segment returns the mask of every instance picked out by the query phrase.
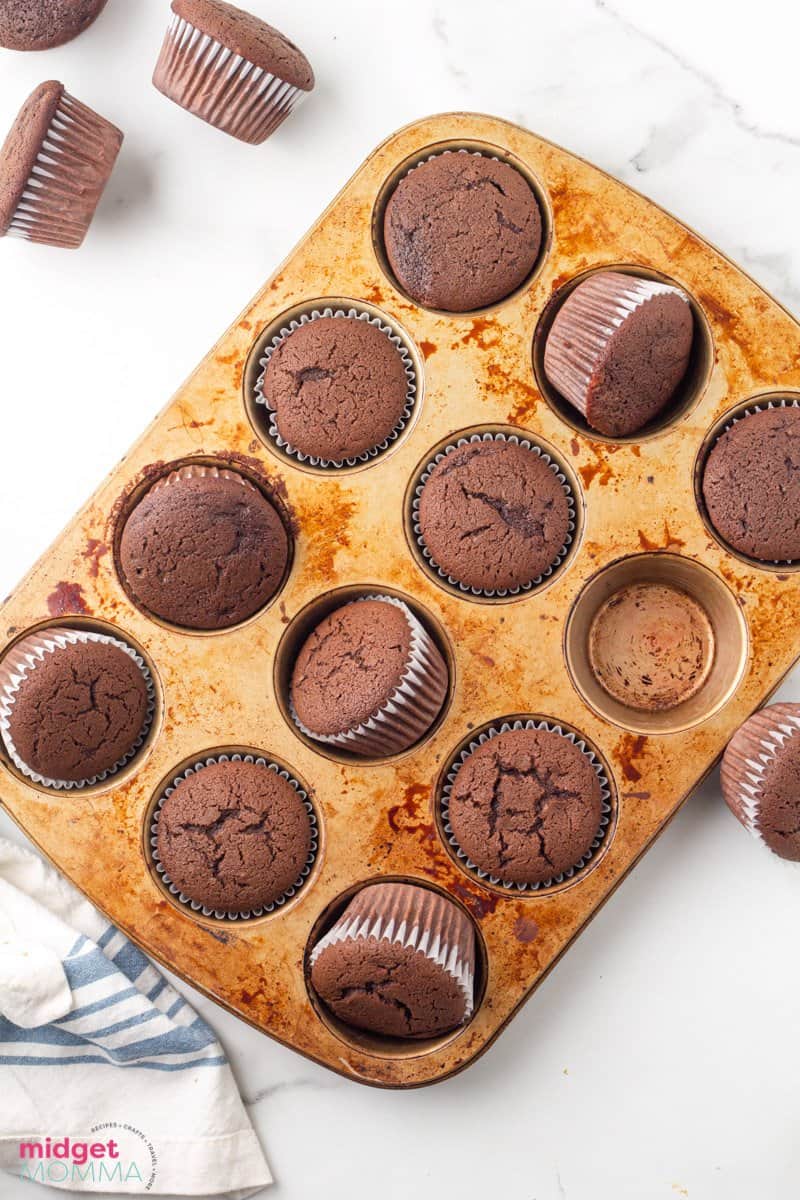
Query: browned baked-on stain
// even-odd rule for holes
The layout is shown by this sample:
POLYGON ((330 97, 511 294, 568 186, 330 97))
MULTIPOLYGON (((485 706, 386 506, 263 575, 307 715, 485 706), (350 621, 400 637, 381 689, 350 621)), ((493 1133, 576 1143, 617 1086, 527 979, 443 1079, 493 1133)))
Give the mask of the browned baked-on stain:
POLYGON ((622 793, 622 798, 625 800, 649 800, 651 797, 651 792, 646 790, 642 791, 627 791, 622 793))
POLYGON ((93 578, 97 578, 99 573, 99 560, 108 553, 108 547, 104 542, 94 538, 90 538, 82 556, 89 561, 88 570, 89 576, 93 578))
MULTIPOLYGON (((470 330, 461 336, 460 342, 465 345, 476 344, 480 349, 487 350, 493 348, 499 343, 502 333, 494 319, 483 317, 477 317, 472 320, 470 330)), ((459 346, 457 342, 453 344, 453 350, 459 346)))
POLYGON ((614 477, 614 473, 610 465, 598 447, 592 443, 587 443, 595 456, 595 461, 578 468, 579 473, 582 479, 584 486, 588 489, 596 478, 600 486, 606 486, 614 477))
POLYGON ((84 598, 81 584, 64 581, 58 583, 55 589, 47 598, 47 604, 50 615, 54 617, 68 615, 89 615, 91 611, 84 598))
POLYGON ((280 599, 279 604, 279 610, 281 622, 283 625, 287 625, 290 623, 290 619, 288 615, 284 601, 280 599))
POLYGON ((221 365, 234 367, 234 386, 238 390, 241 386, 244 368, 244 358, 241 354, 238 349, 234 349, 229 355, 218 354, 215 360, 221 365))
POLYGON ((671 532, 667 520, 664 520, 663 539, 660 541, 655 541, 647 537, 643 530, 638 529, 638 537, 641 548, 646 551, 651 552, 655 552, 663 550, 680 549, 686 545, 686 541, 671 532))
POLYGON ((305 568, 309 578, 318 583, 329 581, 333 572, 337 553, 350 546, 350 522, 356 510, 356 503, 348 497, 346 491, 339 483, 331 482, 322 490, 315 493, 314 498, 304 505, 299 523, 307 543, 307 557, 305 568))
POLYGON ((570 440, 570 449, 573 456, 579 456, 581 447, 576 437, 572 437, 570 440))
POLYGON ((390 828, 396 833, 403 829, 415 832, 420 828, 419 824, 413 825, 401 818, 403 815, 412 819, 419 818, 419 805, 428 801, 431 790, 429 784, 421 783, 413 783, 405 788, 402 802, 388 809, 387 817, 390 828))
POLYGON ((246 318, 240 319, 239 326, 240 328, 246 331, 252 331, 252 322, 246 318))
POLYGON ((489 382, 487 390, 493 397, 507 397, 513 401, 512 407, 507 412, 507 420, 510 424, 522 425, 533 417, 541 397, 535 387, 495 362, 487 364, 487 374, 489 382))
POLYGON ((481 920, 495 911, 500 897, 495 894, 486 892, 481 894, 474 891, 459 879, 453 879, 447 884, 448 888, 465 906, 477 920, 481 920))
POLYGON ((643 757, 648 739, 646 735, 626 733, 622 736, 614 750, 614 757, 618 763, 626 780, 633 783, 638 782, 642 777, 642 773, 635 764, 643 757))
POLYGON ((429 340, 423 340, 419 342, 420 348, 426 360, 437 351, 437 345, 429 340))
POLYGON ((384 299, 384 295, 382 289, 376 284, 372 284, 363 294, 364 298, 370 303, 377 304, 383 303, 384 299))
POLYGON ((533 918, 521 916, 514 923, 513 930, 515 938, 520 942, 524 944, 529 944, 533 942, 539 934, 539 926, 533 918))

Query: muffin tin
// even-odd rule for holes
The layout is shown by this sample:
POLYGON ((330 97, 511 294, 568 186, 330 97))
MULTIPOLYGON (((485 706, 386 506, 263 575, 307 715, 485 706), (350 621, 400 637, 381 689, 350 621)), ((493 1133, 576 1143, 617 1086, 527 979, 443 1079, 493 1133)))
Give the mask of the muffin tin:
POLYGON ((27 780, 3 757, 2 796, 11 816, 68 877, 146 951, 220 1003, 280 1041, 352 1079, 383 1086, 421 1086, 464 1068, 486 1048, 711 768, 734 730, 772 692, 800 654, 800 590, 795 565, 761 566, 730 553, 709 528, 694 484, 715 430, 752 405, 800 394, 800 328, 786 311, 719 253, 661 209, 595 168, 514 125, 481 115, 454 114, 429 118, 398 132, 374 153, 1 610, 4 650, 32 629, 64 624, 118 636, 141 651, 157 683, 153 731, 139 754, 111 779, 82 791, 56 794, 27 780), (233 630, 199 635, 168 626, 135 607, 121 583, 115 556, 121 521, 150 481, 189 461, 237 469, 275 499, 293 536, 293 558, 281 590, 267 608, 233 630), (452 896, 475 922, 479 952, 474 1015, 464 1028, 435 1041, 401 1044, 342 1027, 308 988, 309 949, 363 882, 384 878, 413 880, 452 896), (574 733, 596 757, 608 782, 608 823, 600 848, 581 869, 548 887, 521 892, 478 876, 445 840, 439 799, 462 749, 489 727, 533 720, 574 733), (150 854, 149 821, 164 786, 195 763, 235 753, 262 756, 302 783, 318 817, 319 848, 304 886, 271 913, 234 922, 194 912, 164 886, 150 854), (392 185, 414 164, 448 147, 478 150, 513 162, 536 188, 546 233, 537 268, 521 290, 488 310, 458 316, 422 310, 395 287, 380 243, 381 214, 392 185), (517 595, 469 596, 438 576, 416 546, 412 517, 415 486, 438 451, 459 438, 498 432, 533 442, 562 470, 576 498, 574 539, 563 562, 536 586, 517 595), (311 625, 339 602, 369 593, 398 596, 410 604, 444 652, 451 674, 450 694, 439 720, 420 745, 392 759, 368 763, 305 738, 291 721, 286 694, 292 657, 311 625), (543 340, 556 303, 585 273, 605 266, 675 280, 692 298, 698 335, 689 375, 669 413, 639 435, 616 442, 594 435, 550 390, 540 371, 543 340), (417 373, 414 408, 400 435, 374 459, 337 469, 295 462, 270 440, 254 390, 266 344, 306 311, 355 307, 398 331, 417 373), (599 690, 587 665, 586 634, 594 612, 617 586, 650 579, 679 584, 702 602, 715 626, 718 655, 707 684, 684 705, 667 713, 635 714, 599 690))

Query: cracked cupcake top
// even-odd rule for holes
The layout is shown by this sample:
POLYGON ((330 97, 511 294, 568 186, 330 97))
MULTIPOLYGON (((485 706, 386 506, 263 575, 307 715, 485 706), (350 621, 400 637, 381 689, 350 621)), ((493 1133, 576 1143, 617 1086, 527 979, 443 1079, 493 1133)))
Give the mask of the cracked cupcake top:
POLYGON ((461 848, 478 868, 506 882, 531 884, 545 882, 575 866, 589 850, 600 829, 602 813, 601 784, 590 760, 577 746, 559 733, 533 729, 504 732, 485 742, 466 759, 454 780, 449 805, 449 824, 461 848))
POLYGON ((250 911, 272 904, 297 882, 310 851, 312 841, 309 814, 295 787, 276 772, 255 762, 214 762, 182 780, 163 803, 158 822, 157 844, 159 858, 169 879, 186 897, 210 909, 234 913, 250 911))
POLYGON ((454 312, 464 312, 484 307, 503 299, 521 285, 536 264, 543 235, 540 207, 531 188, 520 172, 505 162, 469 153, 450 152, 438 155, 413 169, 402 179, 388 201, 384 219, 384 240, 389 262, 401 285, 415 301, 428 307, 454 312))
POLYGON ((434 467, 419 499, 419 527, 424 542, 438 568, 463 585, 480 590, 504 590, 525 586, 543 574, 558 557, 568 537, 570 514, 566 492, 553 471, 534 450, 509 442, 497 440, 469 444, 451 451, 434 467))

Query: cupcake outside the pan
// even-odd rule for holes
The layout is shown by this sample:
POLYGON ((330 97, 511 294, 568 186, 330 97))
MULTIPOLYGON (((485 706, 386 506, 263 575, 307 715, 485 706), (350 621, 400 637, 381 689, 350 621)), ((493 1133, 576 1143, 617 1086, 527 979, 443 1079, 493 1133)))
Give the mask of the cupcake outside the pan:
POLYGON ((173 17, 167 31, 153 77, 154 86, 175 103, 215 127, 248 144, 260 144, 266 140, 314 86, 314 72, 302 51, 280 32, 249 13, 221 0, 172 0, 173 17))
POLYGON ((311 953, 311 983, 318 996, 336 1017, 352 1027, 389 1037, 420 1038, 439 1036, 459 1027, 472 1015, 474 1005, 475 937, 469 918, 449 899, 420 886, 398 883, 365 885, 355 896, 331 929, 321 938, 311 953))
POLYGON ((729 743, 722 760, 721 779, 725 801, 738 820, 759 840, 782 859, 800 862, 800 704, 778 703, 753 714, 739 729, 729 743))
POLYGON ((83 33, 96 19, 105 7, 107 0, 4 0, 0 6, 0 45, 18 51, 40 51, 63 45, 83 33))
POLYGON ((543 365, 550 384, 580 412, 590 426, 608 437, 628 436, 647 425, 668 405, 687 371, 693 340, 694 320, 688 297, 680 288, 612 270, 595 273, 572 290, 557 312, 546 340, 543 365))
POLYGON ((49 81, 37 87, 22 107, 0 152, 0 236, 6 234, 63 248, 76 248, 82 243, 115 163, 123 138, 121 131, 67 93, 62 83, 49 81))

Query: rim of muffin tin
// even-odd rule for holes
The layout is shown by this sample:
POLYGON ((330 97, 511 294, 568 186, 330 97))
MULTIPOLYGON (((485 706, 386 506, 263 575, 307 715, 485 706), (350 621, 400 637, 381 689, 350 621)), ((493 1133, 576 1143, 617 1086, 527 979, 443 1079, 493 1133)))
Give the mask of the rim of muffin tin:
POLYGON ((470 1029, 483 1005, 487 989, 489 969, 489 953, 479 923, 466 905, 456 896, 425 878, 400 874, 372 875, 352 884, 329 901, 318 915, 308 934, 303 955, 303 973, 307 995, 318 1018, 338 1041, 348 1047, 376 1058, 400 1060, 421 1058, 444 1049, 470 1029), (473 1008, 469 1017, 458 1028, 433 1038, 397 1038, 373 1033, 350 1026, 329 1009, 316 992, 311 981, 311 958, 316 945, 336 922, 355 895, 373 884, 400 883, 425 889, 443 897, 461 910, 470 921, 475 940, 475 967, 473 989, 473 1008))
POLYGON ((450 320, 469 319, 477 315, 494 311, 511 302, 527 291, 539 275, 551 252, 554 220, 548 191, 538 175, 527 163, 505 147, 478 139, 454 138, 430 144, 409 155, 390 171, 379 188, 373 207, 371 226, 373 251, 383 274, 394 289, 420 310, 443 316, 450 320), (532 190, 539 208, 542 228, 541 242, 535 263, 525 279, 510 293, 486 306, 461 312, 432 308, 421 303, 404 288, 393 272, 386 253, 384 237, 384 216, 389 199, 401 181, 418 167, 431 160, 449 153, 469 154, 505 163, 518 171, 532 190))
POLYGON ((524 430, 502 425, 482 425, 464 430, 440 441, 413 472, 404 500, 406 537, 415 560, 435 583, 459 598, 482 603, 506 603, 522 600, 543 590, 568 566, 576 551, 582 535, 584 510, 582 491, 575 475, 560 454, 549 442, 524 430), (423 489, 435 467, 452 452, 465 446, 490 441, 502 441, 528 449, 539 456, 553 472, 564 490, 569 505, 569 524, 567 540, 547 570, 529 583, 508 589, 478 589, 462 583, 439 567, 424 541, 419 522, 419 504, 423 489))
POLYGON ((21 641, 30 636, 46 637, 51 629, 65 629, 74 634, 77 641, 96 641, 116 645, 130 656, 140 669, 145 679, 148 699, 145 722, 134 746, 110 768, 85 781, 52 780, 29 768, 18 754, 7 729, 9 707, 5 699, 0 700, 0 755, 8 768, 26 784, 48 795, 93 794, 122 784, 140 769, 143 757, 153 745, 159 733, 163 706, 157 672, 152 661, 136 640, 105 621, 67 614, 26 628, 16 636, 3 650, 0 658, 4 659, 21 641))
POLYGON ((716 351, 711 327, 703 308, 686 285, 644 263, 611 263, 596 265, 575 275, 555 289, 538 317, 531 347, 533 370, 537 386, 549 407, 559 419, 584 438, 613 446, 646 442, 663 435, 682 423, 696 409, 706 392, 713 373, 716 351), (544 355, 547 339, 555 319, 564 303, 574 290, 593 275, 607 272, 615 272, 656 282, 678 289, 687 296, 694 318, 694 335, 687 371, 670 401, 660 413, 639 430, 619 437, 608 436, 593 428, 577 409, 550 383, 544 368, 544 355))
POLYGON ((165 629, 190 637, 218 637, 244 628, 261 617, 279 599, 285 588, 292 572, 295 553, 295 531, 284 501, 268 477, 262 474, 250 464, 240 463, 235 454, 216 453, 202 453, 182 457, 166 464, 158 463, 155 470, 148 466, 143 469, 118 499, 114 509, 112 551, 114 570, 118 581, 128 601, 148 620, 165 629), (183 468, 208 467, 238 475, 257 489, 275 510, 284 528, 288 545, 287 561, 281 581, 272 596, 250 616, 235 624, 214 629, 199 629, 170 622, 151 611, 136 597, 130 588, 121 564, 120 545, 126 523, 141 500, 159 482, 183 468))
POLYGON ((619 800, 612 773, 603 755, 587 737, 568 723, 537 714, 518 714, 492 721, 469 733, 449 757, 437 784, 435 804, 435 818, 441 841, 460 870, 482 885, 507 898, 514 899, 549 896, 578 884, 597 867, 604 857, 613 839, 618 820, 619 800), (478 867, 460 846, 449 823, 449 799, 458 774, 471 755, 481 746, 503 733, 522 730, 540 730, 558 734, 581 750, 597 775, 601 785, 601 818, 598 831, 588 851, 570 868, 543 882, 531 884, 505 881, 478 867))
POLYGON ((309 888, 309 881, 320 858, 322 835, 321 822, 309 790, 290 769, 281 762, 256 750, 241 748, 209 751, 190 757, 160 783, 148 807, 144 827, 144 853, 151 876, 161 891, 178 908, 197 920, 211 921, 226 927, 266 919, 285 911, 292 901, 306 894, 309 888), (311 845, 307 859, 297 880, 285 892, 269 905, 233 913, 211 908, 189 898, 171 881, 159 858, 157 844, 158 823, 162 806, 182 781, 212 765, 226 762, 240 762, 253 763, 273 771, 290 784, 300 797, 309 816, 311 832, 311 845))
POLYGON ((262 330, 251 347, 243 374, 244 401, 250 422, 260 441, 282 461, 310 472, 327 476, 362 470, 380 461, 400 444, 413 428, 422 404, 424 381, 422 360, 412 340, 396 320, 366 301, 341 297, 322 297, 300 303, 286 310, 262 330), (401 418, 387 438, 373 448, 343 460, 330 460, 308 455, 292 446, 279 435, 273 411, 263 393, 263 383, 269 361, 277 348, 301 327, 323 317, 361 320, 379 329, 400 354, 408 383, 405 406, 401 418))
POLYGON ((727 542, 713 525, 703 496, 703 481, 706 464, 712 450, 722 436, 741 420, 760 412, 778 408, 800 408, 800 391, 787 389, 774 389, 753 395, 731 407, 718 419, 705 436, 695 459, 694 474, 694 491, 696 505, 707 531, 725 552, 748 566, 763 571, 779 574, 792 573, 800 570, 800 560, 763 560, 747 555, 727 542))

